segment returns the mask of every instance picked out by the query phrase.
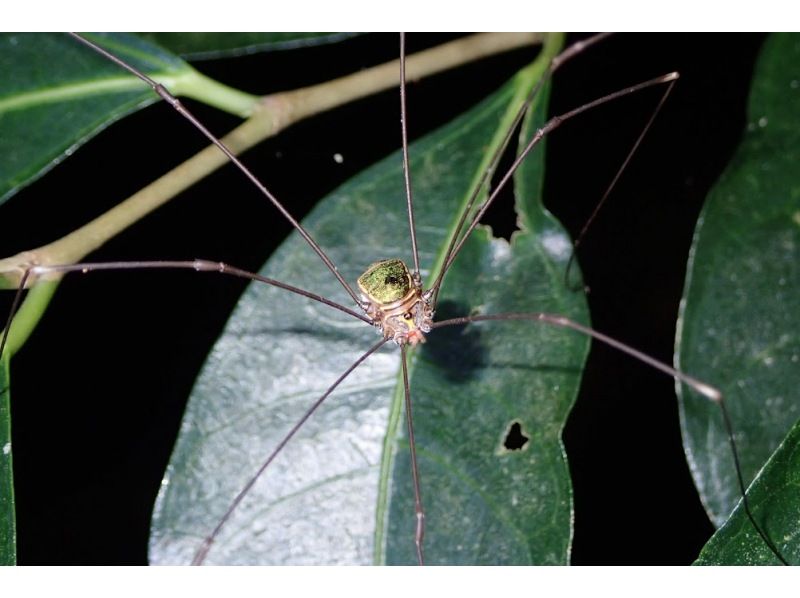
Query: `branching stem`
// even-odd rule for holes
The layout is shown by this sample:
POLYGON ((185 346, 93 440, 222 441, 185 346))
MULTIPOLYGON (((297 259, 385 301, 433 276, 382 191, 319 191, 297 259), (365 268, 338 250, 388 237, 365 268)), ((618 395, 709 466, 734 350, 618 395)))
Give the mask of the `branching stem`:
MULTIPOLYGON (((64 264, 78 262, 112 238, 180 193, 227 163, 228 159, 214 146, 209 146, 92 221, 61 238, 46 245, 0 260, 0 289, 16 288, 25 269, 32 265, 64 264)), ((390 62, 324 83, 296 90, 264 96, 248 119, 222 139, 223 143, 237 155, 303 119, 397 85, 398 59, 390 62)), ((448 43, 410 56, 406 65, 407 75, 411 81, 495 54, 526 45, 542 42, 542 34, 479 34, 448 43)))

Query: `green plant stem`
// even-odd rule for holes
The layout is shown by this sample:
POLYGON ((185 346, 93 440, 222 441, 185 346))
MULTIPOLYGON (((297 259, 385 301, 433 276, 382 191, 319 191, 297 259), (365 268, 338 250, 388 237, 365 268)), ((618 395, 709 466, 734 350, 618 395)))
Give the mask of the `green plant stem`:
MULTIPOLYGON (((187 69, 179 74, 152 74, 153 78, 168 88, 176 95, 192 98, 243 118, 249 117, 254 111, 261 98, 230 87, 208 77, 193 69, 187 69)), ((142 82, 137 77, 121 75, 117 77, 77 83, 12 95, 11 97, 0 99, 0 112, 5 112, 56 103, 66 102, 94 95, 141 90, 142 82)))
POLYGON ((9 333, 5 349, 8 358, 12 357, 24 344, 42 317, 60 281, 60 277, 54 279, 43 281, 33 286, 28 293, 14 317, 9 333))
POLYGON ((157 79, 176 95, 192 98, 219 109, 244 118, 250 117, 257 108, 261 98, 234 88, 227 86, 192 69, 185 75, 174 78, 174 86, 169 86, 169 80, 157 79))

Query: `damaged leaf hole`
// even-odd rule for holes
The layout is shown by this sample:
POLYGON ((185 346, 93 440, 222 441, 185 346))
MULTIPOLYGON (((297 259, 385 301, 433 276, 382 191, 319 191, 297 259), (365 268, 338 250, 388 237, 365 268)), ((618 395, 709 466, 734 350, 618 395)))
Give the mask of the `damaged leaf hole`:
MULTIPOLYGON (((481 224, 489 226, 493 237, 510 242, 513 234, 520 230, 519 217, 516 206, 515 185, 513 176, 502 190, 481 219, 481 224)), ((512 141, 508 145, 501 159, 498 163, 491 178, 491 185, 487 193, 491 194, 499 185, 502 178, 511 168, 518 154, 519 149, 517 141, 520 133, 520 125, 517 125, 510 137, 512 141)))
POLYGON ((500 454, 525 450, 529 443, 530 437, 524 432, 522 424, 519 420, 514 420, 509 425, 503 437, 502 444, 498 452, 500 454))

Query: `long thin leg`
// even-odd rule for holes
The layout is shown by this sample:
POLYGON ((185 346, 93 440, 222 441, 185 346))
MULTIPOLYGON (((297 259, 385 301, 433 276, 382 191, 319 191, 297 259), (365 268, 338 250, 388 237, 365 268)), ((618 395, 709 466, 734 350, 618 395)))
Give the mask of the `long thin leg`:
POLYGON ((431 328, 436 328, 485 321, 509 321, 528 320, 562 328, 568 328, 590 337, 614 348, 680 381, 720 406, 733 457, 744 507, 749 520, 767 546, 784 566, 789 564, 766 533, 756 521, 749 507, 732 426, 722 392, 714 387, 669 366, 624 343, 563 316, 543 312, 533 313, 510 313, 467 316, 440 321, 433 324, 431 328))
POLYGON ((175 260, 112 262, 91 262, 72 264, 40 266, 32 266, 26 269, 21 277, 20 284, 15 294, 5 328, 0 339, 0 358, 5 349, 13 320, 21 301, 21 297, 31 278, 41 277, 48 274, 63 274, 73 272, 88 273, 98 271, 136 270, 147 269, 185 269, 201 272, 217 273, 251 280, 274 286, 329 306, 369 324, 371 320, 362 314, 319 295, 279 281, 220 262, 198 259, 185 261, 175 260))
POLYGON ((418 563, 420 565, 424 565, 423 545, 425 524, 424 521, 425 517, 421 494, 421 488, 413 426, 412 407, 407 368, 407 350, 406 345, 401 345, 401 355, 404 389, 407 429, 411 461, 411 466, 414 490, 416 523, 415 532, 415 541, 418 563))
POLYGON ((736 474, 745 512, 761 538, 783 565, 789 565, 789 564, 769 537, 756 522, 750 508, 745 485, 741 470, 737 446, 734 437, 733 426, 725 402, 720 399, 719 403, 723 418, 724 423, 735 465, 736 474))
POLYGON ((672 81, 663 94, 656 107, 625 158, 606 190, 581 229, 572 246, 572 250, 565 270, 564 279, 566 284, 569 285, 569 278, 570 272, 575 260, 577 250, 595 219, 601 210, 615 186, 648 132, 671 92, 676 82, 672 81))
MULTIPOLYGON (((509 145, 514 133, 533 102, 546 82, 550 80, 555 72, 570 60, 597 43, 607 38, 610 34, 602 33, 572 44, 552 60, 547 72, 537 82, 520 108, 508 129, 503 140, 492 157, 488 166, 475 186, 462 212, 445 252, 444 264, 449 263, 455 246, 459 239, 464 226, 477 198, 484 189, 509 145)), ((436 305, 443 275, 441 272, 431 286, 433 290, 433 305, 436 305)), ((477 209, 481 212, 488 199, 477 209)))
POLYGON ((192 561, 192 565, 202 565, 217 536, 238 506, 260 477, 292 438, 335 389, 343 381, 362 363, 371 355, 385 344, 390 339, 382 339, 363 354, 350 366, 337 379, 307 410, 304 414, 283 438, 257 471, 248 481, 234 499, 209 536, 204 539, 203 543, 196 553, 192 561))
POLYGON ((162 85, 123 61, 115 55, 76 33, 70 33, 71 36, 82 43, 129 72, 147 84, 163 99, 192 124, 208 139, 223 152, 226 156, 280 212, 286 219, 298 232, 323 261, 327 267, 357 304, 361 306, 359 297, 338 271, 336 267, 327 255, 302 226, 284 207, 281 203, 266 187, 228 148, 203 125, 194 116, 185 106, 162 85))
POLYGON ((440 286, 444 276, 485 213, 530 152, 544 137, 557 128, 564 122, 595 107, 646 88, 674 81, 680 76, 676 71, 623 89, 607 95, 567 112, 552 118, 540 129, 536 133, 519 155, 482 207, 476 214, 471 223, 451 253, 443 267, 432 288, 436 289, 440 286))
POLYGON ((411 244, 414 263, 414 278, 418 285, 420 282, 420 276, 419 255, 417 245, 416 231, 414 217, 412 186, 411 187, 408 151, 407 118, 406 95, 405 50, 405 34, 400 32, 400 90, 401 112, 401 123, 403 166, 407 205, 407 211, 409 223, 411 244))
POLYGON ((200 272, 213 272, 251 280, 277 287, 327 305, 370 324, 371 320, 362 314, 322 296, 289 284, 221 262, 202 259, 189 260, 128 261, 122 262, 88 262, 74 264, 35 266, 30 269, 31 274, 38 276, 48 273, 59 273, 78 272, 85 273, 97 271, 147 269, 188 269, 200 272))

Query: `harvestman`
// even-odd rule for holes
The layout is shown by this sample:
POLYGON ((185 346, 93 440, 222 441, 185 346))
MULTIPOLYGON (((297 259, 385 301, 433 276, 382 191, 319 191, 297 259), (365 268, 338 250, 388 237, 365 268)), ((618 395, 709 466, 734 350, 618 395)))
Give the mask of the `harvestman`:
MULTIPOLYGON (((615 348, 679 380, 719 405, 729 437, 745 508, 750 521, 773 553, 786 564, 776 548, 751 515, 741 475, 730 421, 722 395, 718 390, 609 337, 562 316, 548 313, 509 313, 473 315, 434 321, 439 292, 446 273, 492 203, 528 154, 539 141, 563 122, 596 106, 648 87, 668 84, 659 104, 600 201, 594 213, 600 208, 644 136, 679 75, 674 72, 613 93, 549 120, 533 137, 483 203, 479 205, 467 224, 467 219, 516 128, 544 81, 566 61, 603 37, 599 36, 573 45, 554 59, 547 73, 534 88, 519 112, 505 139, 473 193, 452 236, 442 266, 427 289, 421 276, 414 214, 412 186, 408 164, 405 87, 405 38, 400 36, 400 82, 403 164, 408 220, 413 259, 412 269, 398 259, 392 258, 373 263, 358 280, 359 294, 350 286, 324 251, 258 179, 163 86, 90 41, 74 34, 75 38, 145 82, 217 146, 283 215, 300 234, 355 302, 355 310, 308 291, 222 263, 205 260, 90 263, 39 266, 33 264, 23 271, 0 348, 2 353, 13 316, 19 304, 22 292, 31 281, 46 274, 126 269, 189 269, 221 273, 259 281, 305 297, 334 308, 377 328, 383 338, 369 349, 339 377, 290 430, 232 502, 224 515, 194 556, 193 564, 202 564, 219 532, 256 481, 305 422, 348 375, 366 359, 390 340, 400 346, 408 439, 410 450, 416 521, 414 538, 418 563, 424 564, 425 514, 422 497, 422 489, 417 462, 407 364, 409 348, 425 342, 425 335, 434 329, 483 321, 527 320, 574 330, 615 348)), ((575 244, 580 243, 585 227, 575 244)))

